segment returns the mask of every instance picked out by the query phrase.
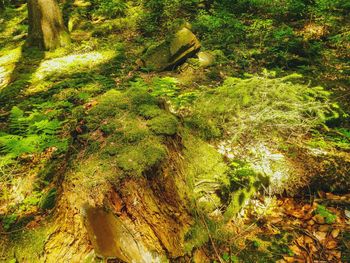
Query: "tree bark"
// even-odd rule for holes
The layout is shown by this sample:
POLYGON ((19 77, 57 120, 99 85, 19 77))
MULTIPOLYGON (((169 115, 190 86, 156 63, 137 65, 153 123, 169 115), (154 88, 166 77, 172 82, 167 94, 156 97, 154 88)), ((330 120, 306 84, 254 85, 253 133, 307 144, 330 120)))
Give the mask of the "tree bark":
POLYGON ((29 45, 39 47, 39 48, 48 50, 67 45, 70 43, 70 38, 67 30, 64 24, 61 11, 56 1, 57 0, 28 0, 29 33, 29 37, 28 39, 29 45))

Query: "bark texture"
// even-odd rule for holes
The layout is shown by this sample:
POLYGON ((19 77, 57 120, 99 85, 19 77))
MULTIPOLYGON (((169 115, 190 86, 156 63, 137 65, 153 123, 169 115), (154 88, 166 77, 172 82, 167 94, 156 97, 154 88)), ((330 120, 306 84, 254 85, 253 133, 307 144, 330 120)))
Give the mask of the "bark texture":
POLYGON ((42 49, 54 49, 58 47, 64 46, 70 43, 69 35, 63 21, 62 14, 58 5, 55 0, 28 0, 29 31, 29 37, 28 41, 31 46, 36 46, 42 49))

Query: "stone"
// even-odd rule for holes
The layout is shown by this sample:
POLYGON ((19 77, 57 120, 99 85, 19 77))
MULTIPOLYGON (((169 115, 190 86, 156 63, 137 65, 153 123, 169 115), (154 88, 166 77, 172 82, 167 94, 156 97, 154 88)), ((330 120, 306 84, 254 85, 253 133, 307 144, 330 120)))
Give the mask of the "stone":
POLYGON ((199 61, 199 65, 202 67, 207 67, 212 66, 215 62, 215 56, 209 52, 205 51, 206 52, 199 52, 197 55, 199 61))
POLYGON ((160 44, 152 46, 148 49, 143 57, 144 66, 150 69, 158 71, 166 70, 170 70, 182 63, 188 58, 196 54, 199 49, 200 49, 201 45, 199 41, 195 35, 186 27, 184 27, 168 39, 161 42, 160 44))

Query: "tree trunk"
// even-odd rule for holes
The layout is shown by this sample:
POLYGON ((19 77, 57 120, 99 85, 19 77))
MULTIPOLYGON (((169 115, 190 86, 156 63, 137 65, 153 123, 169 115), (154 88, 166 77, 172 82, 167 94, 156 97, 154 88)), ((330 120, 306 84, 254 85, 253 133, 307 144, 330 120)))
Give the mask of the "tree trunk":
POLYGON ((28 41, 31 46, 36 46, 43 49, 55 49, 55 48, 67 45, 70 43, 69 35, 64 25, 62 14, 58 5, 55 0, 28 0, 29 31, 29 37, 28 41))

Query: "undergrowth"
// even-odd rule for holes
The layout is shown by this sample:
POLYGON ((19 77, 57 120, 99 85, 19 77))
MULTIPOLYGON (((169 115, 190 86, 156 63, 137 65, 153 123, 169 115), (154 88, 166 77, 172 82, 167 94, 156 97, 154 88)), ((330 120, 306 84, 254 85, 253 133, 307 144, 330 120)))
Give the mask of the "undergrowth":
POLYGON ((207 91, 195 100, 192 111, 192 115, 186 118, 187 125, 197 130, 202 137, 209 139, 223 136, 228 137, 233 141, 265 140, 277 135, 292 137, 296 137, 308 133, 311 129, 325 124, 329 119, 338 118, 341 112, 338 105, 330 100, 330 92, 321 87, 312 87, 296 82, 302 76, 296 74, 278 78, 265 76, 254 76, 246 79, 232 78, 227 78, 222 86, 207 91))

